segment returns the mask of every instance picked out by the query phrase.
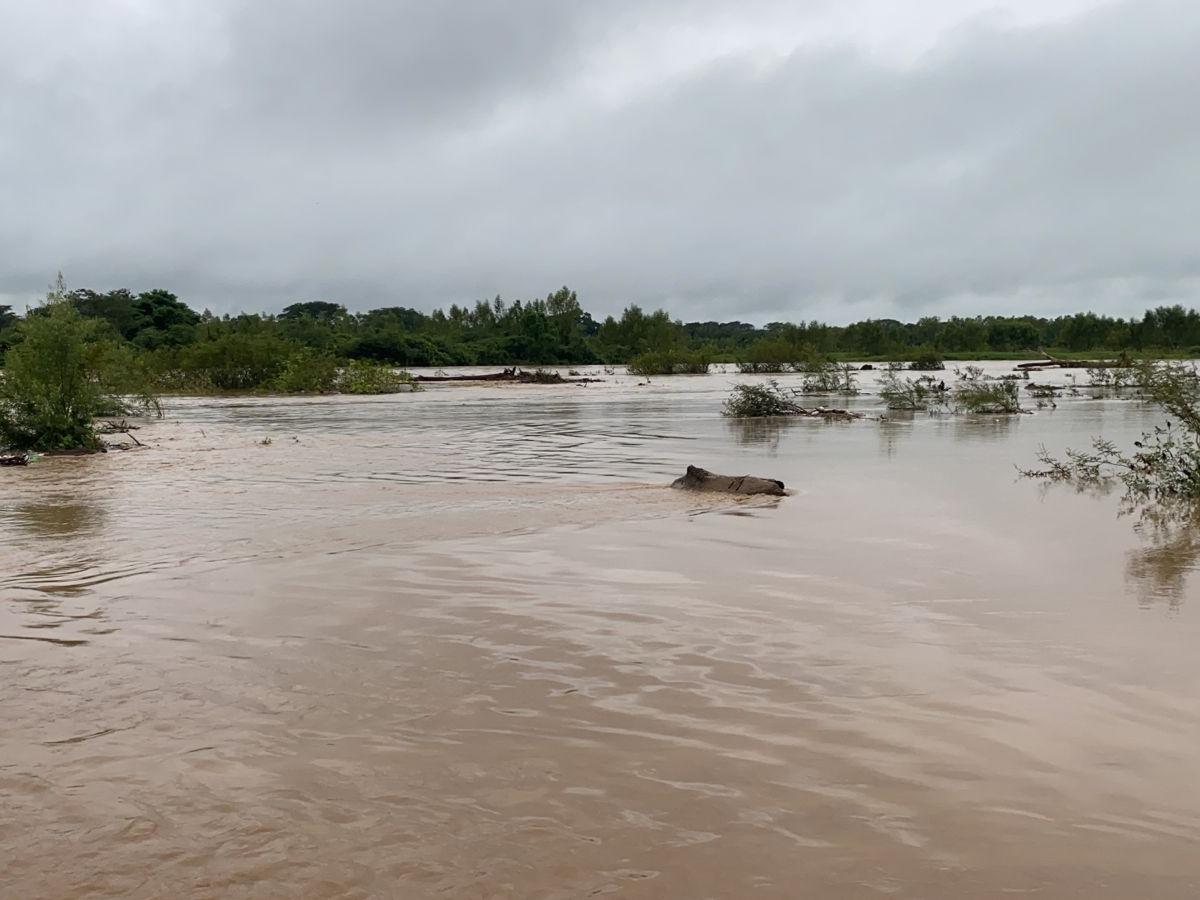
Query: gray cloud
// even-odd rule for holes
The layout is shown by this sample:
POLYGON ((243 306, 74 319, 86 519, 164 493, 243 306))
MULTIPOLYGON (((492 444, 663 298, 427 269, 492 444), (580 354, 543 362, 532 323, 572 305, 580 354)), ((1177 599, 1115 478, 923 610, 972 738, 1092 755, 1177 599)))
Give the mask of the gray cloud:
POLYGON ((516 0, 495 3, 353 2, 122 2, 21 4, 0 0, 8 27, 0 40, 0 296, 32 297, 60 267, 75 286, 171 287, 194 305, 225 311, 274 308, 297 299, 331 298, 358 308, 399 302, 424 308, 493 295, 530 296, 569 282, 589 308, 609 313, 629 302, 666 306, 681 318, 828 319, 999 311, 1049 313, 1087 308, 1130 314, 1156 302, 1198 302, 1200 257, 1193 226, 1200 191, 1200 6, 1181 0, 1013 5, 1007 14, 964 15, 962 3, 932 5, 913 21, 892 22, 879 0, 852 3, 701 0, 695 4, 516 0))

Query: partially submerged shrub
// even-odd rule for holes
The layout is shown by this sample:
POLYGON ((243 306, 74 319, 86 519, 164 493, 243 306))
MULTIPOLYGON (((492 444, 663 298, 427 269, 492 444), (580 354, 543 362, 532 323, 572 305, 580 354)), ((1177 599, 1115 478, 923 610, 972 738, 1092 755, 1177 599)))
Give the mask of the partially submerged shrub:
POLYGON ((854 367, 848 364, 838 364, 823 356, 816 356, 805 362, 800 370, 804 376, 801 390, 807 393, 830 393, 853 394, 858 393, 856 385, 857 376, 854 367))
POLYGON ((380 394, 395 393, 405 389, 416 390, 420 387, 408 372, 396 370, 389 365, 362 360, 350 360, 338 374, 335 384, 336 390, 343 393, 354 394, 380 394))
POLYGON ((792 396, 785 392, 773 379, 763 384, 735 384, 732 395, 726 400, 722 410, 724 416, 739 418, 753 418, 794 415, 801 409, 792 396))
POLYGON ((1032 396, 1039 399, 1052 398, 1056 397, 1065 390, 1065 386, 1060 386, 1048 384, 1040 384, 1032 382, 1026 385, 1025 390, 1032 396))
POLYGON ((197 390, 213 389, 231 391, 243 391, 269 388, 284 369, 294 347, 288 342, 272 335, 243 332, 227 332, 212 340, 201 340, 183 349, 178 356, 178 383, 197 390))
POLYGON ((829 357, 811 347, 798 349, 792 344, 782 339, 760 341, 748 350, 745 358, 737 362, 738 371, 744 374, 774 374, 795 373, 803 375, 801 390, 810 393, 834 393, 857 394, 855 368, 847 364, 838 364, 829 357))
POLYGON ((20 326, 21 342, 7 352, 4 376, 0 383, 0 444, 19 450, 93 449, 99 445, 91 423, 104 407, 104 398, 89 364, 88 343, 93 337, 93 327, 67 302, 53 302, 43 315, 29 316, 20 326))
POLYGON ((91 345, 91 365, 102 395, 101 408, 97 415, 101 417, 153 416, 162 418, 162 405, 154 384, 155 379, 145 356, 134 351, 132 347, 100 339, 91 345))
POLYGON ((339 371, 338 360, 331 354, 303 347, 289 355, 281 371, 275 378, 272 384, 273 389, 288 393, 324 393, 336 390, 339 371))
MULTIPOLYGON (((522 372, 521 374, 526 382, 538 384, 559 384, 564 382, 563 377, 558 372, 542 368, 538 368, 532 372, 522 372)), ((574 375, 580 374, 574 370, 570 370, 569 374, 574 375)))
POLYGON ((1128 388, 1137 386, 1137 369, 1130 367, 1110 367, 1095 367, 1086 369, 1089 379, 1089 386, 1116 389, 1128 388))
POLYGON ((105 414, 127 415, 144 408, 155 408, 157 401, 139 380, 139 372, 114 345, 99 336, 95 323, 83 318, 69 301, 60 275, 55 288, 48 296, 46 305, 17 325, 20 342, 6 353, 6 368, 0 380, 0 445, 19 450, 63 450, 96 449, 100 444, 93 427, 94 419, 105 414))
POLYGON ((743 358, 738 360, 737 366, 742 374, 775 374, 795 371, 802 355, 792 343, 781 338, 758 340, 746 350, 743 358))
POLYGON ((761 362, 755 361, 744 360, 736 362, 736 366, 740 374, 782 374, 792 371, 792 364, 783 362, 761 362))
POLYGON ((644 376, 686 374, 707 374, 711 359, 709 353, 702 349, 693 351, 672 349, 646 352, 630 361, 627 368, 631 374, 644 376))
POLYGON ((890 368, 879 377, 880 394, 888 409, 916 411, 929 409, 931 405, 942 403, 946 392, 929 377, 925 376, 915 379, 900 376, 896 370, 890 368))
POLYGON ((1190 511, 1200 499, 1200 379, 1194 366, 1189 364, 1149 362, 1133 366, 1134 380, 1145 398, 1159 407, 1168 415, 1167 421, 1142 434, 1141 439, 1134 442, 1135 452, 1129 453, 1120 449, 1110 440, 1095 437, 1089 450, 1066 450, 1064 459, 1054 457, 1042 446, 1037 458, 1044 468, 1021 470, 1025 476, 1055 481, 1067 481, 1082 485, 1098 485, 1116 480, 1124 485, 1126 507, 1154 504, 1179 506, 1190 511))
POLYGON ((796 402, 794 391, 787 391, 779 386, 773 379, 764 384, 748 385, 735 385, 732 393, 723 406, 722 413, 727 417, 744 419, 789 416, 799 416, 832 420, 849 420, 862 418, 862 414, 845 409, 820 407, 806 408, 796 402))
POLYGON ((1122 451, 1110 439, 1094 438, 1090 450, 1066 449, 1064 459, 1054 458, 1043 446, 1039 448, 1038 460, 1045 468, 1022 470, 1024 476, 1056 481, 1070 481, 1081 485, 1096 484, 1115 479, 1124 484, 1127 502, 1133 505, 1149 502, 1174 503, 1182 500, 1193 504, 1200 499, 1200 441, 1195 433, 1169 422, 1145 433, 1133 444, 1138 450, 1131 454, 1122 451))
POLYGON ((1013 414, 1022 412, 1017 385, 1013 382, 965 382, 957 387, 954 394, 955 403, 958 408, 973 413, 1013 414))
POLYGON ((939 352, 931 348, 919 348, 913 358, 908 365, 908 370, 919 371, 938 371, 945 369, 943 358, 939 352))

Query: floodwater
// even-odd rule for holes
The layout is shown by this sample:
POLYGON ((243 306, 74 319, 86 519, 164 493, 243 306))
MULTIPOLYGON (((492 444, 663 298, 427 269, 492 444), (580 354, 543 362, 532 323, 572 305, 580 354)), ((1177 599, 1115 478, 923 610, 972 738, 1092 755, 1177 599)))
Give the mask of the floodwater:
POLYGON ((1155 417, 1135 401, 1066 397, 1053 409, 1011 418, 894 416, 889 421, 734 423, 718 415, 733 375, 571 386, 448 386, 383 398, 179 399, 137 435, 150 449, 0 469, 0 896, 7 898, 725 898, 1194 897, 1200 894, 1200 536, 1138 532, 1117 499, 1019 480, 1014 467, 1102 433, 1128 445, 1155 417), (794 494, 778 500, 697 497, 663 487, 687 465, 782 478, 794 494))

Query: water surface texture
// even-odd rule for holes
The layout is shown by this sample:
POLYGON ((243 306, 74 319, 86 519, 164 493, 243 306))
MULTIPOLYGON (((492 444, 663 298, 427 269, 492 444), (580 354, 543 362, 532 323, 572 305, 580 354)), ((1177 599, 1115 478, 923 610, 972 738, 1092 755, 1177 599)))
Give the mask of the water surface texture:
MULTIPOLYGON (((450 385, 399 396, 172 400, 167 418, 137 432, 150 449, 0 469, 0 896, 19 898, 415 898, 1176 897, 1200 896, 1200 630, 1196 535, 1138 533, 1116 500, 1018 479, 1041 443, 1056 451, 1102 433, 1127 444, 1155 419, 1140 403, 1081 394, 1035 414, 1008 418, 892 416, 889 421, 731 423, 718 415, 734 375, 566 386, 450 385), (781 500, 696 497, 663 487, 688 464, 782 479, 795 493, 781 500)), ((851 405, 879 412, 869 393, 851 405)))

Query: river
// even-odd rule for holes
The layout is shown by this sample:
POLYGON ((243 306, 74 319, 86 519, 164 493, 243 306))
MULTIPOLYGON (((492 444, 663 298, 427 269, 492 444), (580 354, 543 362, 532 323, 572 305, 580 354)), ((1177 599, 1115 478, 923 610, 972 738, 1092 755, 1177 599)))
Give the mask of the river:
MULTIPOLYGON (((1126 445, 1157 419, 1143 404, 1081 392, 1028 416, 888 416, 888 420, 733 422, 718 413, 735 375, 641 379, 621 374, 588 386, 445 385, 390 397, 178 398, 136 433, 148 450, 48 460, 0 473, 0 896, 15 898, 721 898, 1194 897, 1200 894, 1200 584, 1195 575, 1200 535, 1157 535, 1118 515, 1118 499, 1019 479, 1041 443, 1056 452, 1102 433, 1126 445), (688 494, 664 487, 688 465, 783 479, 791 496, 740 500, 688 494)), ((878 414, 879 398, 868 392, 849 404, 878 414)))

